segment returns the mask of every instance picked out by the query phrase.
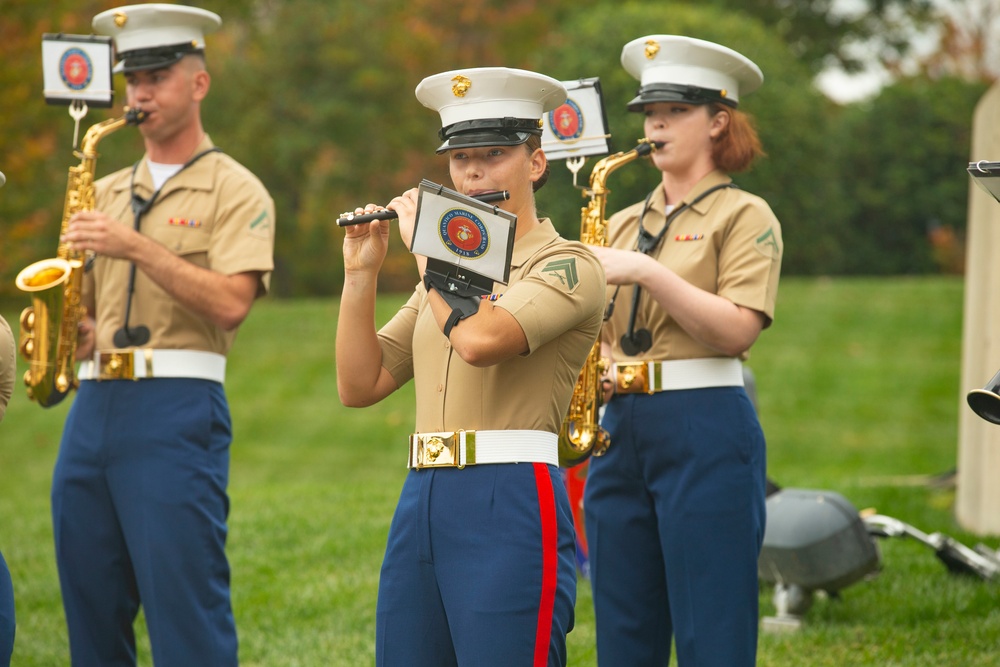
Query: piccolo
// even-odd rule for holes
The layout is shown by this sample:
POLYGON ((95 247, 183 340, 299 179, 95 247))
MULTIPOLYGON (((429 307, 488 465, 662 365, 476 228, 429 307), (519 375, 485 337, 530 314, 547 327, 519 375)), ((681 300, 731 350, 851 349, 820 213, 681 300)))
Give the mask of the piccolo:
MULTIPOLYGON (((398 218, 398 214, 396 211, 388 209, 366 214, 356 215, 352 213, 342 213, 340 218, 337 219, 336 224, 342 227, 366 223, 378 220, 389 220, 398 218)), ((501 201, 509 200, 509 192, 505 190, 503 191, 486 193, 474 198, 484 203, 491 203, 501 201)))

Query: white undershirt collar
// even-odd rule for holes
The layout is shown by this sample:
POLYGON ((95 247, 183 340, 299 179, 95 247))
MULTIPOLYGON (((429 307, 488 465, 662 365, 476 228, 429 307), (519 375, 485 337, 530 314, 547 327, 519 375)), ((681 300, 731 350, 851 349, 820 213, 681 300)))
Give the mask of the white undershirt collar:
POLYGON ((183 168, 184 164, 167 164, 154 162, 147 158, 146 162, 153 182, 153 187, 154 191, 158 191, 167 180, 178 172, 183 168))

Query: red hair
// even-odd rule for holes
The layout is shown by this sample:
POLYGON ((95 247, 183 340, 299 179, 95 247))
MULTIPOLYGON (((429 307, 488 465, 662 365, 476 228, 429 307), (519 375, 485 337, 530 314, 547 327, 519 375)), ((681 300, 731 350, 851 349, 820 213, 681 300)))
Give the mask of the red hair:
POLYGON ((756 158, 766 156, 752 119, 747 113, 721 104, 708 104, 709 114, 713 116, 718 113, 725 113, 730 116, 725 131, 713 142, 712 158, 718 168, 728 173, 740 172, 748 169, 756 158))

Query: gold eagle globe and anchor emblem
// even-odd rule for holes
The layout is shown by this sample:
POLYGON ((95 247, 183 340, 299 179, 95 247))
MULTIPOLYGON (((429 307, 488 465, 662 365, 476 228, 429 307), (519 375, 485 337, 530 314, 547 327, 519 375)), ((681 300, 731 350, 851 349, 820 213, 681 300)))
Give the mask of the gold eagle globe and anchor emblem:
POLYGON ((425 442, 424 451, 425 460, 430 463, 435 463, 437 460, 445 450, 444 442, 441 438, 436 436, 430 438, 425 442))
POLYGON ((451 79, 454 83, 452 90, 453 95, 457 97, 464 97, 473 84, 470 79, 462 75, 457 75, 451 79))
POLYGON ((630 366, 625 366, 619 377, 620 385, 625 389, 630 389, 636 380, 637 375, 634 366, 628 365, 630 366))

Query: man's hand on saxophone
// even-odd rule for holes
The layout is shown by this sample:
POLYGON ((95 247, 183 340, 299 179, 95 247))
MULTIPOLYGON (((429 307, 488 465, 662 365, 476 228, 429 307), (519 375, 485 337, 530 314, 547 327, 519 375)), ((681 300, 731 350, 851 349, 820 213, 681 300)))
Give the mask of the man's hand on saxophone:
POLYGON ((79 211, 71 217, 61 241, 71 244, 78 250, 92 251, 101 256, 127 260, 134 263, 137 269, 188 309, 228 331, 238 326, 247 315, 256 296, 258 287, 258 272, 245 272, 227 275, 198 266, 172 251, 152 237, 142 234, 99 211, 79 211))
POLYGON ((135 260, 141 239, 141 235, 127 225, 119 224, 101 211, 79 211, 72 215, 68 223, 66 232, 59 240, 71 244, 75 250, 89 251, 109 257, 135 260))

